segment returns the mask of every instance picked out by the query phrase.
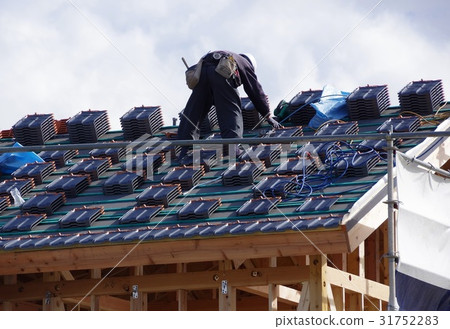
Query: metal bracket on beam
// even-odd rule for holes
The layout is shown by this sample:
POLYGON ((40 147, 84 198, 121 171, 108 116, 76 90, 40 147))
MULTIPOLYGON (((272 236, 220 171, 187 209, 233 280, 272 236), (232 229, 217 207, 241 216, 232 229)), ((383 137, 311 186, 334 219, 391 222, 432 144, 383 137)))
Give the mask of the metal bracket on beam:
POLYGON ((132 288, 132 294, 131 294, 133 299, 137 299, 139 298, 138 285, 133 285, 132 288))

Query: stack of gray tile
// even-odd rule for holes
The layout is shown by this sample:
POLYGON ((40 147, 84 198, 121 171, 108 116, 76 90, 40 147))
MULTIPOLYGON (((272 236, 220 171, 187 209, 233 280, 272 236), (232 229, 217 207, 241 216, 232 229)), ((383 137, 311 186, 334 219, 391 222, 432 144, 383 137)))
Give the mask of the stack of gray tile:
POLYGON ((290 101, 287 109, 287 113, 289 117, 288 121, 294 125, 308 125, 309 121, 314 117, 316 113, 315 109, 310 104, 319 100, 322 94, 322 90, 310 90, 308 91, 302 91, 293 97, 290 101))
POLYGON ((44 192, 46 193, 38 194, 27 200, 21 205, 21 212, 24 214, 28 213, 52 215, 56 210, 65 204, 66 200, 64 193, 44 192))
POLYGON ((90 179, 89 175, 64 175, 55 180, 46 186, 46 190, 49 192, 64 192, 65 196, 73 198, 84 191, 88 187, 90 183, 90 179))
POLYGON ((124 139, 127 140, 135 140, 145 134, 153 135, 158 132, 163 125, 164 125, 163 120, 161 108, 160 106, 142 106, 140 107, 135 107, 131 109, 120 118, 121 126, 123 131, 124 139))
POLYGON ((241 98, 241 106, 243 118, 244 128, 244 130, 252 130, 259 127, 262 122, 262 117, 258 111, 256 109, 254 105, 248 97, 243 97, 245 98, 241 98))
POLYGON ((359 120, 379 118, 381 113, 390 106, 389 94, 387 85, 371 86, 368 85, 364 87, 359 87, 350 94, 347 99, 347 103, 349 111, 349 116, 350 120, 359 120))
POLYGON ((402 111, 407 111, 416 113, 420 115, 428 115, 433 113, 445 100, 442 83, 442 80, 422 80, 418 81, 412 81, 401 90, 398 94, 400 105, 402 111))
POLYGON ((202 199, 192 200, 185 204, 177 213, 178 219, 182 220, 186 220, 205 219, 210 218, 211 214, 217 210, 220 207, 221 203, 220 197, 219 199, 202 199))
POLYGON ((138 205, 162 205, 166 208, 169 207, 169 204, 180 195, 182 194, 181 186, 178 184, 161 184, 157 185, 153 185, 146 189, 142 192, 136 198, 138 205))
POLYGON ((222 182, 224 186, 234 186, 249 185, 253 184, 258 177, 264 172, 266 168, 263 162, 259 161, 255 162, 247 161, 243 161, 245 162, 236 163, 226 169, 222 176, 222 182))
POLYGON ((36 114, 32 115, 28 115, 20 120, 12 127, 14 135, 16 141, 23 145, 43 145, 47 141, 51 139, 56 133, 56 128, 53 116, 53 114, 36 114))
POLYGON ((99 138, 109 131, 110 127, 109 122, 108 115, 106 110, 89 110, 87 111, 82 111, 77 114, 73 117, 68 120, 66 124, 68 129, 69 137, 71 143, 93 143, 98 142, 99 138))
POLYGON ((82 208, 76 208, 72 210, 65 215, 59 220, 59 224, 60 228, 81 227, 87 227, 91 226, 93 222, 97 220, 104 212, 103 207, 95 207, 89 208, 86 207, 82 208))
POLYGON ((118 172, 111 176, 104 182, 103 187, 103 191, 104 195, 126 194, 130 194, 134 192, 144 181, 143 177, 132 172, 122 171, 124 172, 118 172))

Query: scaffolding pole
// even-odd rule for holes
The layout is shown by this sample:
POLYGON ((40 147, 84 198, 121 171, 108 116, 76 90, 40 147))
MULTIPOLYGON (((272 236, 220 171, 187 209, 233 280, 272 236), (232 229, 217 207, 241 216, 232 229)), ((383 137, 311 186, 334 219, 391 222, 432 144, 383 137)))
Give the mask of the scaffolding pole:
POLYGON ((397 202, 394 198, 394 165, 393 167, 394 159, 394 140, 389 134, 387 137, 387 168, 388 182, 387 191, 388 219, 388 252, 387 259, 388 257, 389 280, 389 294, 388 311, 397 311, 399 308, 396 296, 396 288, 395 275, 397 259, 398 258, 396 248, 396 235, 395 210, 397 202))
POLYGON ((450 131, 437 131, 431 132, 394 133, 390 134, 373 133, 361 135, 348 134, 332 135, 324 135, 285 137, 259 137, 241 138, 219 139, 184 140, 168 139, 153 139, 159 137, 148 135, 148 139, 141 138, 135 141, 126 141, 122 142, 112 141, 76 144, 67 144, 67 143, 51 145, 50 144, 42 145, 14 147, 15 146, 4 147, 0 147, 0 153, 31 152, 66 150, 70 149, 85 150, 115 148, 119 148, 134 149, 141 148, 146 145, 157 146, 163 145, 168 146, 212 145, 249 144, 284 144, 297 143, 301 144, 319 142, 328 142, 350 140, 381 140, 390 138, 397 139, 408 139, 434 137, 440 137, 442 138, 450 136, 450 131))

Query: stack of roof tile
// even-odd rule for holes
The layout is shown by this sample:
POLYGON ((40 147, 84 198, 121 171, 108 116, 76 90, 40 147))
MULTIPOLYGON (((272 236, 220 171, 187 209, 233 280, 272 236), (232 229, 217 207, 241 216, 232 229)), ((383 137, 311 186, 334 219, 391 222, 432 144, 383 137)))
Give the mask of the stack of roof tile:
POLYGON ((7 222, 2 228, 2 232, 25 231, 30 231, 42 221, 46 218, 46 214, 25 214, 23 215, 18 215, 12 219, 7 222))
POLYGON ((243 118, 244 128, 244 130, 252 130, 259 127, 262 122, 262 117, 258 111, 256 109, 254 105, 248 97, 245 97, 241 98, 241 106, 243 118))
MULTIPOLYGON (((320 157, 320 160, 325 161, 330 150, 339 145, 339 141, 331 142, 323 142, 307 143, 297 150, 296 154, 302 157, 304 157, 309 154, 314 156, 316 155, 320 157)), ((337 135, 358 134, 359 128, 357 122, 334 122, 332 123, 328 123, 322 126, 314 135, 337 135)))
POLYGON ((295 210, 297 212, 303 212, 324 211, 328 211, 331 207, 339 198, 339 196, 322 196, 318 197, 315 197, 306 199, 304 203, 295 210))
POLYGON ((377 131, 381 133, 388 133, 392 130, 394 132, 413 132, 419 129, 420 125, 420 119, 414 115, 410 117, 402 117, 390 118, 387 120, 377 128, 377 131))
POLYGON ((9 197, 11 203, 15 202, 14 201, 13 196, 12 198, 11 191, 16 187, 22 197, 24 196, 31 191, 34 187, 34 181, 32 178, 28 178, 18 179, 14 178, 9 180, 5 180, 0 183, 0 196, 5 196, 9 197))
POLYGON ((237 211, 237 216, 258 215, 266 215, 281 202, 281 198, 279 197, 265 198, 261 197, 257 198, 251 199, 244 203, 237 211))
POLYGON ((264 161, 266 167, 270 167, 276 160, 280 156, 281 152, 281 144, 270 144, 268 145, 262 144, 253 146, 248 149, 246 149, 244 153, 239 157, 240 161, 244 161, 259 160, 264 161))
POLYGON ((21 211, 23 214, 27 213, 42 214, 44 213, 48 215, 52 215, 57 209, 64 205, 66 201, 64 193, 46 192, 41 194, 37 194, 23 203, 21 207, 21 211))
POLYGON ((0 131, 0 135, 1 139, 12 138, 14 137, 13 130, 12 128, 8 130, 2 130, 0 131))
POLYGON ((134 140, 140 137, 145 134, 154 135, 164 125, 163 120, 161 108, 160 106, 143 106, 139 107, 135 107, 131 109, 120 118, 120 120, 125 140, 134 140))
POLYGON ((58 134, 66 134, 68 133, 67 126, 67 121, 70 119, 61 119, 59 120, 55 120, 56 132, 58 134))
POLYGON ((315 134, 316 136, 323 135, 340 135, 357 134, 359 130, 358 123, 356 122, 334 122, 332 123, 328 123, 322 126, 315 134))
POLYGON ((148 154, 144 153, 145 154, 139 154, 130 159, 123 163, 121 167, 123 170, 140 172, 151 173, 156 172, 161 165, 165 162, 165 153, 152 154, 148 154))
POLYGON ((318 166, 318 159, 310 156, 302 157, 299 156, 295 158, 290 158, 285 161, 278 166, 274 171, 276 174, 283 175, 308 175, 313 173, 317 170, 318 166))
POLYGON ((0 196, 0 213, 7 209, 11 204, 11 202, 9 196, 0 196))
POLYGON ((262 197, 273 197, 278 196, 284 198, 286 198, 289 193, 294 190, 297 185, 295 181, 296 181, 296 176, 280 176, 276 175, 267 177, 260 181, 257 185, 253 187, 253 192, 254 198, 262 197))
POLYGON ((209 172, 211 168, 217 164, 217 154, 216 150, 206 150, 203 149, 199 150, 195 150, 191 152, 181 159, 179 161, 180 165, 192 166, 196 166, 203 165, 205 172, 209 172))
POLYGON ((77 155, 78 155, 78 150, 60 150, 56 151, 43 151, 38 154, 43 160, 48 162, 53 161, 58 169, 65 166, 68 161, 77 155))
POLYGON ((215 106, 212 106, 207 115, 204 119, 200 125, 200 135, 204 136, 210 133, 217 127, 218 123, 216 108, 215 106))
POLYGON ((143 177, 133 172, 121 171, 123 172, 118 172, 111 176, 104 182, 103 187, 103 192, 105 195, 124 194, 130 194, 134 192, 144 181, 143 177))
POLYGON ((60 228, 81 227, 87 227, 91 226, 93 222, 95 222, 104 212, 103 207, 94 207, 90 208, 85 207, 81 208, 77 208, 73 209, 64 216, 60 218, 59 223, 60 228))
POLYGON ((63 175, 46 186, 46 190, 49 192, 63 192, 67 198, 73 198, 84 191, 88 187, 90 183, 90 175, 63 175))
POLYGON ((178 184, 160 184, 158 185, 153 185, 147 188, 136 197, 138 205, 162 205, 166 208, 169 207, 169 204, 180 195, 182 194, 181 186, 178 184))
POLYGON ((225 171, 222 176, 222 182, 224 186, 232 186, 249 185, 253 184, 258 177, 264 172, 266 168, 263 162, 259 161, 255 162, 247 161, 243 161, 245 162, 236 163, 228 167, 225 171))
POLYGON ((203 166, 198 167, 186 166, 182 166, 180 167, 176 167, 171 169, 161 180, 164 184, 179 184, 183 190, 188 190, 197 185, 200 180, 205 174, 203 166))
POLYGON ((93 143, 98 142, 99 138, 107 132, 109 131, 110 127, 109 122, 108 115, 106 110, 90 110, 86 111, 82 111, 77 114, 66 122, 69 135, 70 143, 93 143))
POLYGON ((12 173, 11 175, 16 178, 33 178, 35 186, 43 183, 44 179, 48 177, 51 173, 55 171, 56 169, 54 162, 36 162, 34 163, 28 163, 24 165, 12 173))
POLYGON ((390 106, 389 94, 387 85, 373 86, 366 85, 368 86, 356 88, 348 97, 347 102, 350 120, 359 120, 379 118, 381 113, 390 106))
POLYGON ((210 218, 211 214, 219 208, 221 204, 221 199, 200 199, 202 198, 196 200, 192 200, 185 204, 177 213, 178 219, 183 220, 205 219, 210 218))
POLYGON ((354 154, 346 154, 339 160, 335 166, 337 176, 354 177, 362 177, 367 176, 372 168, 381 160, 379 156, 373 152, 359 153, 354 154))
POLYGON ((112 160, 111 161, 112 164, 116 164, 120 162, 120 159, 126 155, 126 151, 125 148, 109 148, 107 149, 94 149, 89 152, 89 156, 96 158, 104 158, 108 157, 112 160))
POLYGON ((322 90, 310 90, 308 91, 302 91, 293 97, 290 102, 287 111, 288 116, 289 114, 289 121, 294 125, 308 125, 309 121, 314 117, 316 113, 315 109, 310 104, 319 100, 322 94, 322 90))
POLYGON ((53 114, 36 114, 32 115, 28 115, 21 119, 13 126, 14 136, 17 141, 23 145, 43 145, 47 141, 51 139, 56 133, 56 129, 53 117, 53 114))
POLYGON ((68 169, 68 172, 74 174, 87 174, 91 177, 91 181, 95 181, 99 179, 99 177, 111 167, 111 160, 108 158, 92 158, 90 159, 84 159, 74 165, 68 169))
POLYGON ((153 218, 157 216, 160 211, 163 210, 161 206, 145 206, 135 207, 126 212, 119 220, 119 224, 143 223, 150 222, 153 218))
MULTIPOLYGON (((376 139, 372 139, 370 140, 364 140, 360 142, 357 146, 357 150, 361 152, 366 152, 374 150, 381 152, 382 152, 386 151, 387 145, 388 147, 386 139, 374 140, 376 139)), ((395 138, 393 142, 394 146, 398 146, 402 144, 403 140, 398 138, 395 138)))
POLYGON ((418 81, 413 81, 406 85, 398 94, 399 101, 402 111, 407 111, 416 113, 422 115, 432 114, 434 110, 436 110, 445 99, 441 80, 422 80, 418 81))
POLYGON ((337 143, 339 142, 321 142, 313 143, 309 142, 300 147, 296 152, 297 155, 303 158, 308 156, 309 154, 313 156, 318 156, 321 161, 325 161, 329 151, 339 144, 337 143))
POLYGON ((297 126, 299 127, 291 127, 276 129, 274 129, 267 131, 263 137, 279 138, 284 137, 288 137, 303 136, 303 130, 301 126, 297 126))

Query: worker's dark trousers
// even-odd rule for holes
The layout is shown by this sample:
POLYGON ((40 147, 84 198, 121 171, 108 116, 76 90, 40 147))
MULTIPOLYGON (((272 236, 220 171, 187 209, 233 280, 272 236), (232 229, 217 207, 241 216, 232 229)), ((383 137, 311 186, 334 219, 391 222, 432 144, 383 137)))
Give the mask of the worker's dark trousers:
MULTIPOLYGON (((199 82, 193 90, 191 95, 181 115, 181 119, 178 131, 178 139, 184 140, 195 139, 199 139, 199 128, 204 119, 207 115, 212 105, 215 105, 217 116, 222 138, 242 138, 243 134, 243 121, 242 117, 240 96, 237 89, 230 85, 229 81, 214 71, 216 66, 208 63, 203 63, 201 75, 199 82)), ((183 148, 182 155, 186 153, 186 148, 183 148)))

